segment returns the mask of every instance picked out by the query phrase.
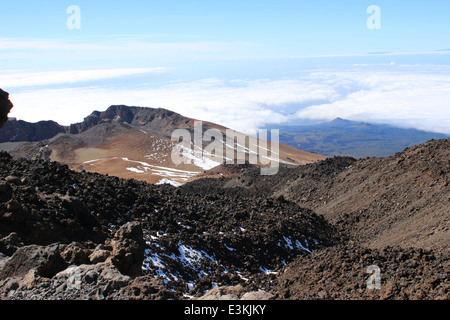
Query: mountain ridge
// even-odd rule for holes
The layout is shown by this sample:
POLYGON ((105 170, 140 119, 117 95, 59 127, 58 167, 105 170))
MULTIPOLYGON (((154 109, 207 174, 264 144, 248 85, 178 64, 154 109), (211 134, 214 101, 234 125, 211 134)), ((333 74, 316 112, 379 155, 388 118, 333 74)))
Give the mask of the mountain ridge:
POLYGON ((432 139, 444 139, 449 137, 449 135, 433 132, 429 132, 412 128, 403 128, 385 124, 378 124, 360 121, 355 121, 339 118, 329 121, 311 125, 277 125, 280 131, 280 142, 306 151, 322 154, 329 157, 336 156, 350 156, 355 158, 374 157, 386 157, 394 155, 397 152, 401 152, 403 149, 424 143, 432 139))
MULTIPOLYGON (((189 181, 202 172, 222 164, 230 150, 236 162, 239 148, 243 148, 247 162, 249 160, 250 152, 261 143, 261 140, 210 122, 185 117, 170 110, 120 105, 112 105, 104 111, 94 111, 81 122, 66 126, 61 126, 55 122, 46 122, 30 123, 14 120, 7 124, 0 133, 0 150, 6 150, 15 157, 37 158, 61 162, 69 165, 72 169, 111 174, 123 178, 142 179, 151 183, 169 182, 175 185, 189 181), (200 123, 202 136, 211 129, 222 136, 224 158, 216 160, 205 149, 211 141, 204 140, 201 146, 195 145, 192 140, 196 128, 195 123, 200 123), (178 129, 186 130, 191 137, 191 146, 187 148, 202 153, 190 155, 189 161, 182 164, 175 164, 172 159, 172 152, 178 142, 172 139, 172 133, 178 129), (230 131, 238 141, 231 144, 224 138, 230 131), (199 147, 203 150, 195 150, 199 147)), ((326 157, 280 144, 277 157, 283 165, 299 165, 316 161, 326 157)), ((259 152, 258 157, 268 159, 276 159, 267 152, 265 156, 259 152)), ((265 149, 269 151, 270 148, 268 144, 265 149)))

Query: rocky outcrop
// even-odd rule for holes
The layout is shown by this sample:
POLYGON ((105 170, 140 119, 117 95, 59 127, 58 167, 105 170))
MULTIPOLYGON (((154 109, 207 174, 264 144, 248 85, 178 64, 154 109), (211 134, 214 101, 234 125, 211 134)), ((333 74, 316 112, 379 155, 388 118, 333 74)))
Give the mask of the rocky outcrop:
POLYGON ((1 89, 0 90, 0 128, 5 124, 8 119, 8 115, 13 106, 12 102, 9 99, 9 94, 1 89))
POLYGON ((144 256, 144 244, 142 230, 140 224, 133 222, 124 225, 117 231, 113 239, 93 249, 91 243, 84 244, 75 242, 65 245, 59 243, 46 246, 31 245, 18 248, 11 257, 0 254, 0 299, 21 300, 40 300, 44 299, 73 300, 102 300, 106 299, 123 300, 130 300, 179 299, 176 293, 166 288, 163 281, 149 276, 139 276, 142 272, 142 264, 144 256))
POLYGON ((0 281, 10 277, 24 277, 30 270, 35 269, 36 274, 42 277, 51 277, 66 267, 66 264, 59 254, 59 245, 57 244, 45 246, 32 245, 19 248, 10 258, 6 260, 0 269, 0 281))
POLYGON ((450 300, 449 288, 450 262, 448 248, 441 251, 434 251, 410 248, 388 247, 378 250, 369 249, 353 244, 338 246, 315 252, 308 256, 302 257, 285 267, 275 282, 273 292, 277 295, 276 299, 303 300, 387 300, 391 299, 416 300, 450 300), (371 278, 372 274, 380 280, 376 286, 375 278, 371 278))
MULTIPOLYGON (((105 243, 97 245, 93 250, 87 251, 75 246, 75 253, 79 253, 79 256, 93 264, 98 263, 107 262, 113 265, 123 274, 135 277, 142 275, 142 266, 144 258, 145 246, 144 236, 140 222, 129 222, 119 228, 112 239, 105 240, 105 243)), ((74 254, 70 254, 71 258, 74 254)))
POLYGON ((10 119, 3 127, 0 133, 0 143, 9 142, 34 142, 49 139, 55 136, 60 133, 66 133, 66 128, 53 121, 40 121, 36 123, 31 123, 26 121, 20 120, 10 119))
POLYGON ((172 299, 177 298, 174 293, 164 288, 163 282, 149 276, 136 277, 142 273, 142 265, 144 257, 144 244, 141 226, 137 223, 129 223, 119 228, 113 239, 102 246, 103 256, 98 260, 98 245, 94 250, 89 243, 84 244, 75 242, 65 245, 58 243, 46 246, 31 245, 18 248, 11 257, 0 254, 0 299, 92 299, 96 300, 111 299, 159 299, 163 298, 172 299))
POLYGON ((81 133, 101 123, 116 121, 127 123, 137 127, 161 133, 166 131, 184 127, 191 119, 186 118, 174 112, 165 109, 157 108, 136 107, 121 105, 112 105, 104 112, 94 111, 92 114, 85 118, 83 122, 70 125, 69 132, 72 134, 76 134, 81 133))
MULTIPOLYGON (((359 225, 356 219, 353 224, 336 221, 342 232, 321 216, 290 201, 289 194, 272 197, 265 192, 253 193, 249 181, 262 189, 263 183, 246 175, 239 175, 242 186, 223 188, 232 179, 202 180, 177 188, 85 172, 75 172, 60 163, 12 158, 8 153, 0 153, 0 299, 196 299, 305 299, 448 299, 449 263, 447 246, 432 248, 379 246, 374 248, 367 247, 351 228, 359 225), (369 289, 367 269, 372 266, 380 267, 380 289, 369 289)), ((388 159, 366 159, 362 162, 339 158, 287 172, 280 170, 281 175, 287 174, 286 186, 295 182, 300 192, 314 184, 318 187, 334 183, 334 189, 346 181, 365 181, 367 172, 361 171, 362 163, 383 164, 381 168, 370 167, 373 172, 388 174, 362 191, 373 192, 377 186, 395 182, 390 175, 410 167, 410 175, 418 170, 422 172, 421 180, 407 186, 413 193, 421 191, 422 206, 416 209, 421 213, 425 205, 430 206, 448 201, 448 161, 448 141, 433 141, 388 159)), ((378 222, 383 222, 400 209, 387 196, 381 204, 383 215, 378 222)), ((302 194, 318 204, 332 200, 332 192, 322 200, 327 189, 311 190, 310 194, 302 194)), ((441 227, 432 229, 436 233, 448 234, 448 215, 432 217, 441 227)), ((376 212, 369 217, 362 212, 356 218, 372 222, 366 226, 373 235, 378 229, 376 212)), ((358 201, 372 201, 360 196, 347 206, 359 205, 358 201)), ((267 190, 274 178, 263 177, 267 190)), ((416 233, 418 239, 432 235, 416 233)), ((403 214, 411 216, 418 213, 410 211, 403 214)))
POLYGON ((130 222, 121 227, 116 233, 111 243, 112 250, 111 261, 122 273, 132 276, 138 276, 142 274, 142 266, 144 258, 145 244, 143 237, 143 232, 140 223, 136 222, 130 222))

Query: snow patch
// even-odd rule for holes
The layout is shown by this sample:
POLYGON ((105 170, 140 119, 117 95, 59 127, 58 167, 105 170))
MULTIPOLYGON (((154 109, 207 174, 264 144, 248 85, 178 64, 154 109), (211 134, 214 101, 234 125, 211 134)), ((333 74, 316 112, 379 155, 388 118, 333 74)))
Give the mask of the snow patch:
POLYGON ((218 166, 222 164, 221 162, 214 161, 211 159, 207 157, 203 156, 203 152, 202 150, 198 151, 192 150, 182 146, 178 146, 181 147, 183 157, 184 157, 191 160, 194 165, 203 169, 204 170, 209 170, 218 166))
POLYGON ((173 186, 178 187, 182 185, 182 183, 177 182, 173 180, 166 178, 164 178, 162 179, 155 184, 158 185, 169 184, 173 186))
POLYGON ((188 265, 194 267, 198 265, 202 260, 207 259, 208 259, 213 262, 216 262, 215 259, 203 251, 199 251, 191 248, 191 247, 184 245, 179 242, 178 246, 179 244, 180 259, 183 265, 188 265))
POLYGON ((102 159, 96 159, 83 162, 85 164, 90 164, 94 162, 99 162, 97 161, 105 160, 101 158, 102 159))

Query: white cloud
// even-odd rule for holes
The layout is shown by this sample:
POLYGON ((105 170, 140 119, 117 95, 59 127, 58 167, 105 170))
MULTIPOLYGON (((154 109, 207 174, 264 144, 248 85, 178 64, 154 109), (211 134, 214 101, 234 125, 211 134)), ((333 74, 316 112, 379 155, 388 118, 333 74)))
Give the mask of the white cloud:
POLYGON ((198 81, 174 83, 157 88, 134 89, 89 87, 79 88, 39 89, 23 92, 10 91, 10 97, 15 106, 12 111, 11 116, 33 122, 50 119, 66 125, 71 123, 78 122, 95 110, 104 110, 111 105, 120 104, 169 109, 189 117, 218 123, 228 127, 248 133, 253 133, 258 127, 267 123, 279 123, 287 121, 288 117, 275 110, 277 105, 331 99, 336 93, 330 86, 297 80, 257 80, 251 81, 237 80, 230 83, 215 79, 204 79, 198 81))
MULTIPOLYGON (((10 96, 15 106, 10 116, 34 122, 41 120, 54 120, 65 125, 81 121, 94 110, 104 111, 111 105, 121 104, 169 109, 188 117, 214 122, 250 134, 254 133, 257 128, 269 123, 282 123, 296 118, 323 119, 332 119, 337 117, 372 122, 380 122, 446 133, 450 134, 450 76, 445 72, 437 73, 415 72, 410 69, 403 71, 368 72, 357 68, 353 71, 338 72, 320 71, 296 78, 277 80, 268 79, 224 81, 216 78, 185 82, 175 82, 157 87, 100 87, 44 88, 25 91, 4 89, 10 92, 10 96), (283 107, 288 104, 301 106, 294 116, 282 112, 283 107)), ((89 72, 79 77, 90 77, 89 72)))
POLYGON ((352 87, 356 89, 338 99, 325 104, 313 105, 297 112, 296 116, 300 118, 317 119, 326 119, 330 120, 339 117, 355 120, 386 123, 404 127, 410 127, 450 134, 450 76, 446 74, 400 73, 378 72, 366 73, 358 72, 348 73, 344 72, 331 74, 335 83, 341 83, 347 81, 353 82, 352 87))
POLYGON ((145 74, 149 73, 158 74, 167 72, 167 68, 159 67, 153 68, 137 68, 115 69, 93 70, 76 70, 62 71, 44 72, 22 73, 9 73, 0 71, 0 87, 4 87, 13 88, 17 87, 38 86, 58 84, 67 84, 88 81, 107 79, 139 74, 145 74))
POLYGON ((144 36, 122 36, 98 39, 94 37, 82 40, 44 39, 32 39, 0 38, 0 59, 5 62, 12 61, 11 63, 17 64, 17 60, 51 62, 71 63, 83 61, 91 66, 97 61, 114 61, 119 64, 125 61, 147 60, 154 59, 167 61, 169 59, 192 59, 229 58, 235 55, 239 56, 250 48, 255 48, 256 43, 237 41, 233 42, 197 40, 191 41, 196 38, 173 41, 165 41, 144 36))

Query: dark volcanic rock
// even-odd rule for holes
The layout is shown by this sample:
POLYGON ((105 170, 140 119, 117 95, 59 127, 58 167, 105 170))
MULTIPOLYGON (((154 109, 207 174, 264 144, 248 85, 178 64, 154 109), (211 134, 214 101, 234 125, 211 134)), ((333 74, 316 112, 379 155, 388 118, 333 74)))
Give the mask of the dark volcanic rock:
POLYGON ((130 222, 121 227, 115 234, 114 238, 111 242, 112 250, 111 262, 124 274, 132 276, 138 276, 142 274, 142 264, 144 259, 145 243, 143 236, 143 232, 140 223, 136 222, 130 222))
POLYGON ((164 285, 164 281, 148 276, 142 276, 134 279, 124 289, 128 299, 133 300, 170 300, 179 299, 177 294, 167 289, 164 285))
MULTIPOLYGON (((433 220, 439 226, 413 238, 420 241, 441 234, 448 240, 448 140, 431 142, 387 159, 367 159, 335 158, 312 165, 291 169, 281 167, 279 177, 259 177, 250 169, 231 179, 202 179, 178 188, 167 185, 151 185, 144 182, 91 173, 71 171, 66 165, 38 160, 12 159, 8 153, 0 153, 0 265, 3 277, 0 283, 0 299, 178 299, 201 296, 214 287, 244 287, 243 292, 265 291, 278 299, 448 299, 449 279, 448 247, 434 248, 406 247, 378 246, 366 248, 361 239, 364 234, 380 237, 380 225, 393 226, 438 205, 447 203, 445 215, 437 211, 423 219, 421 227, 433 220), (381 271, 381 289, 367 290, 367 267, 377 265, 381 271), (333 226, 313 209, 329 208, 328 216, 338 215, 333 226), (408 201, 414 200, 417 210, 404 211, 408 201), (353 199, 342 207, 336 205, 334 199, 353 199), (421 172, 420 179, 403 186, 401 182, 417 176, 421 172), (366 210, 356 214, 352 208, 367 204, 366 210), (285 193, 272 192, 283 185, 285 193), (363 235, 354 232, 363 227, 363 235), (55 241, 59 243, 58 250, 53 249, 55 241), (359 186, 355 192, 350 193, 354 185, 359 186), (369 183, 360 189, 360 183, 369 183), (301 196, 298 203, 291 202, 301 196)), ((389 237, 403 234, 386 233, 389 237)))
POLYGON ((3 265, 0 270, 0 280, 3 280, 9 277, 24 277, 31 269, 35 269, 38 275, 44 277, 51 278, 66 267, 66 264, 59 254, 59 244, 55 244, 47 247, 42 246, 32 245, 19 248, 3 265))
POLYGON ((175 290, 178 295, 189 292, 201 295, 216 283, 231 285, 248 282, 268 286, 273 275, 270 271, 278 269, 299 255, 336 243, 339 239, 334 229, 321 217, 290 202, 273 200, 260 197, 246 197, 238 192, 211 194, 205 191, 193 194, 167 185, 157 186, 134 180, 127 180, 91 173, 70 171, 67 166, 58 163, 39 160, 13 159, 6 153, 0 153, 0 180, 6 193, 0 204, 0 237, 4 239, 14 232, 19 240, 14 244, 7 241, 0 248, 7 255, 23 246, 35 244, 48 245, 57 241, 61 243, 61 256, 67 264, 87 264, 109 263, 122 274, 133 277, 140 275, 164 279, 167 290, 175 290))
POLYGON ((36 123, 32 123, 21 120, 12 120, 10 119, 4 126, 0 132, 0 143, 7 142, 34 142, 49 139, 55 136, 60 133, 66 133, 66 128, 53 121, 41 121, 36 123))
POLYGON ((158 108, 159 109, 140 107, 136 107, 120 105, 112 105, 104 112, 94 111, 92 114, 85 118, 83 122, 70 125, 69 133, 74 134, 81 133, 99 124, 115 121, 127 123, 151 131, 162 133, 168 130, 176 127, 180 128, 186 125, 189 121, 189 119, 169 110, 158 108))
POLYGON ((410 248, 387 247, 383 249, 375 250, 365 248, 355 245, 338 246, 317 251, 308 256, 302 257, 287 266, 280 274, 274 285, 272 292, 276 294, 278 299, 301 300, 333 299, 342 300, 385 300, 389 299, 420 300, 450 300, 449 287, 449 280, 450 263, 448 249, 441 252, 410 248), (379 268, 379 286, 369 286, 371 273, 369 272, 371 265, 379 268))
POLYGON ((0 90, 0 128, 3 126, 8 119, 8 115, 13 106, 12 102, 9 99, 9 94, 1 89, 0 90))
POLYGON ((188 192, 207 188, 209 193, 229 192, 225 189, 235 189, 246 195, 262 195, 274 199, 283 199, 297 203, 301 207, 311 209, 316 213, 323 215, 325 219, 355 241, 373 248, 398 245, 404 247, 433 248, 446 247, 450 245, 448 233, 448 211, 450 188, 450 139, 429 140, 428 142, 405 150, 387 158, 365 158, 357 160, 349 157, 333 157, 316 163, 294 168, 280 168, 278 175, 261 177, 256 170, 248 170, 233 178, 220 180, 202 179, 184 187, 188 192))

